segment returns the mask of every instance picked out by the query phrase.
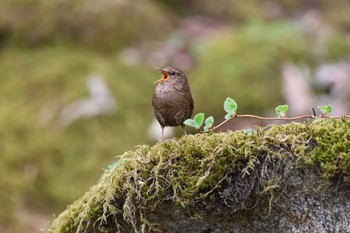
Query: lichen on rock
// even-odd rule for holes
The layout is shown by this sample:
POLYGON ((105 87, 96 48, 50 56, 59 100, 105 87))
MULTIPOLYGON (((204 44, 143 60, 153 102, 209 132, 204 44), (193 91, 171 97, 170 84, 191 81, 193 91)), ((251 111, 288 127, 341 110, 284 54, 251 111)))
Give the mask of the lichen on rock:
POLYGON ((345 119, 336 120, 326 119, 318 119, 311 122, 269 126, 250 131, 242 131, 189 135, 157 143, 153 146, 142 145, 135 151, 127 152, 120 158, 123 162, 105 172, 98 183, 89 190, 86 194, 71 205, 53 221, 49 232, 199 232, 336 232, 350 232, 350 197, 349 193, 350 171, 350 121, 345 119))

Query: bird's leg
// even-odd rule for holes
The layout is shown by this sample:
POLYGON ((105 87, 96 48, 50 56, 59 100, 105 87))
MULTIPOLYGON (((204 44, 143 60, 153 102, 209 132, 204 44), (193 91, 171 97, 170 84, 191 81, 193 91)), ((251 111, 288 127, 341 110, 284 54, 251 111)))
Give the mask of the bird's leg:
POLYGON ((164 126, 161 126, 162 132, 162 141, 164 141, 164 126))
POLYGON ((186 128, 185 130, 185 125, 183 124, 181 125, 184 131, 184 135, 187 135, 186 128))

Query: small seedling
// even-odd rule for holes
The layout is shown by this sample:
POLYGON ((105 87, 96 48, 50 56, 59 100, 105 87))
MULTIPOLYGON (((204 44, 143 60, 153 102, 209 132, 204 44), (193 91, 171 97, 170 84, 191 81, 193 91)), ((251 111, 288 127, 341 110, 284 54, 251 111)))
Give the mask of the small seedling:
POLYGON ((233 99, 229 97, 227 97, 224 103, 224 110, 225 110, 227 114, 225 115, 225 119, 229 119, 230 118, 236 114, 237 108, 238 107, 237 104, 234 99, 233 99))
POLYGON ((330 114, 332 111, 332 107, 331 105, 327 105, 325 106, 318 106, 317 108, 321 111, 322 115, 330 114))
POLYGON ((209 116, 205 121, 204 131, 208 131, 211 127, 212 129, 212 127, 214 123, 214 118, 213 116, 209 116))
POLYGON ((204 113, 199 113, 195 115, 193 119, 188 119, 184 121, 184 124, 188 126, 196 128, 198 130, 200 129, 204 121, 205 116, 204 113))
POLYGON ((286 116, 287 110, 288 112, 289 106, 287 105, 280 105, 275 108, 276 116, 280 118, 285 118, 286 116))
MULTIPOLYGON (((184 123, 185 125, 196 128, 198 131, 202 126, 205 122, 204 128, 204 132, 215 130, 219 128, 226 123, 231 120, 235 118, 253 118, 261 120, 284 120, 282 121, 288 120, 290 121, 304 119, 316 119, 316 114, 312 108, 314 115, 304 115, 292 117, 287 117, 287 112, 290 106, 286 105, 280 105, 275 108, 276 116, 278 117, 264 117, 248 114, 242 114, 238 115, 237 110, 238 106, 234 99, 227 97, 224 103, 224 109, 226 113, 224 121, 213 127, 214 121, 214 117, 210 116, 205 119, 204 113, 199 113, 195 115, 193 119, 187 119, 184 123)), ((330 114, 332 112, 332 108, 331 104, 326 106, 317 106, 322 113, 321 118, 331 118, 335 119, 344 118, 350 118, 350 115, 338 116, 326 116, 326 114, 330 114)), ((248 129, 242 131, 249 135, 255 131, 254 130, 248 129)))

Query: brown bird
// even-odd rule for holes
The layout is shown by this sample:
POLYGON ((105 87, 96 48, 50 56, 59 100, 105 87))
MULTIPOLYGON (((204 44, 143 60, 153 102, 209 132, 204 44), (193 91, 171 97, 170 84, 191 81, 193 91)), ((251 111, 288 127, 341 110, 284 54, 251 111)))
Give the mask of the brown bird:
POLYGON ((194 106, 194 104, 187 78, 184 73, 180 70, 176 68, 172 67, 168 67, 164 68, 158 68, 162 74, 162 78, 155 82, 157 85, 155 90, 153 94, 152 103, 154 110, 154 114, 160 125, 162 129, 162 140, 164 140, 164 127, 169 126, 177 126, 181 125, 184 129, 184 133, 186 134, 184 122, 187 119, 191 118, 194 106))

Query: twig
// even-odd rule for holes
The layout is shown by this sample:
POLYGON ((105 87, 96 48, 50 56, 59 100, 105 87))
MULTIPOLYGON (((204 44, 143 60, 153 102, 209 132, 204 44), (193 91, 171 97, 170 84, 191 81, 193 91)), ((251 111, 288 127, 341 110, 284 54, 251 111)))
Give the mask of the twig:
POLYGON ((219 128, 226 123, 232 119, 236 118, 237 116, 238 115, 233 115, 232 117, 225 120, 216 126, 208 130, 208 131, 212 131, 218 128, 219 128))
POLYGON ((237 118, 254 118, 264 120, 296 120, 303 119, 314 118, 314 115, 305 115, 293 117, 262 117, 254 115, 246 114, 242 115, 237 115, 237 118))
POLYGON ((346 118, 350 118, 350 115, 336 116, 321 115, 320 118, 326 118, 337 119, 346 118))
MULTIPOLYGON (((313 119, 317 118, 314 108, 312 108, 313 114, 314 115, 305 115, 293 117, 263 117, 255 115, 247 114, 238 115, 236 114, 229 118, 225 120, 219 124, 205 132, 216 130, 229 121, 236 118, 253 118, 263 120, 279 120, 290 121, 304 119, 313 119)), ((336 116, 321 115, 319 118, 329 118, 333 119, 350 118, 350 115, 336 116)))

